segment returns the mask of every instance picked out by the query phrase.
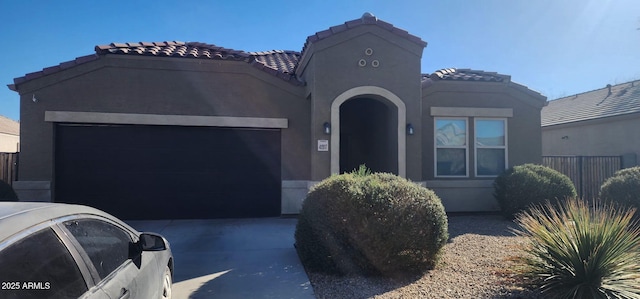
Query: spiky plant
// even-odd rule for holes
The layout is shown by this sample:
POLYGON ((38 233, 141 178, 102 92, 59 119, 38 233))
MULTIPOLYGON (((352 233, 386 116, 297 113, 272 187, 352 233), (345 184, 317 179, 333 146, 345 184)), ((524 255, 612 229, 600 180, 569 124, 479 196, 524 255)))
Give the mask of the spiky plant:
POLYGON ((517 215, 515 220, 520 228, 513 230, 517 235, 527 237, 528 241, 524 247, 524 254, 516 258, 520 266, 518 270, 526 282, 535 287, 539 288, 541 292, 549 297, 560 298, 640 298, 640 227, 633 217, 636 209, 628 208, 618 208, 609 204, 595 203, 591 206, 580 200, 569 199, 557 205, 549 203, 535 206, 517 215))

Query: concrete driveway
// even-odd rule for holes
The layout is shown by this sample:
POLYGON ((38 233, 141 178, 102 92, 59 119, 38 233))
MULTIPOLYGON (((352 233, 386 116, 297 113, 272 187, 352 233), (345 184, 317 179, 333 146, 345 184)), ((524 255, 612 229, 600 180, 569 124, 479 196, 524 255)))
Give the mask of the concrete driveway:
POLYGON ((294 247, 294 234, 297 218, 262 218, 255 219, 170 220, 146 221, 126 221, 133 227, 140 231, 146 231, 159 233, 169 240, 175 260, 175 268, 173 288, 173 298, 180 299, 219 298, 315 298, 308 278, 300 262, 294 247))

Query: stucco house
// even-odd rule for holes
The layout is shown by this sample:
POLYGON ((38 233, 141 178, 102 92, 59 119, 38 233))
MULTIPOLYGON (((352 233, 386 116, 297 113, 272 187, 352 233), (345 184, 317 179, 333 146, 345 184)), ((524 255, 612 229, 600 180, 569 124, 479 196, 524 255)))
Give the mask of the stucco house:
POLYGON ((640 81, 633 81, 615 85, 608 85, 604 88, 565 97, 550 101, 548 105, 541 110, 543 155, 548 156, 554 155, 573 156, 622 156, 622 168, 637 166, 640 153, 640 103, 640 81))
POLYGON ((14 153, 19 152, 19 146, 20 126, 19 122, 11 119, 4 116, 0 116, 0 153, 14 153))
POLYGON ((125 218, 190 218, 274 216, 297 213, 309 188, 330 175, 351 170, 364 163, 374 171, 391 172, 433 189, 442 199, 447 211, 497 211, 491 183, 508 166, 542 162, 540 112, 547 98, 511 80, 508 75, 469 69, 443 69, 425 75, 420 68, 425 41, 368 13, 359 18, 309 36, 300 51, 244 52, 196 42, 115 43, 95 47, 95 53, 15 79, 10 87, 21 95, 22 151, 17 191, 31 200, 75 202, 93 205, 125 218))

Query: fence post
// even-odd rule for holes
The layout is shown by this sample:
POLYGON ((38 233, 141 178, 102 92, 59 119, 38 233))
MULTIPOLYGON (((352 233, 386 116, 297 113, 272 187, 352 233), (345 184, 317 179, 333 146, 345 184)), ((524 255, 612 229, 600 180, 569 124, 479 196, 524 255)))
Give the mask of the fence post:
POLYGON ((584 194, 584 156, 579 156, 578 159, 578 169, 579 175, 578 173, 579 179, 579 184, 580 186, 578 192, 578 196, 579 198, 583 198, 584 194))

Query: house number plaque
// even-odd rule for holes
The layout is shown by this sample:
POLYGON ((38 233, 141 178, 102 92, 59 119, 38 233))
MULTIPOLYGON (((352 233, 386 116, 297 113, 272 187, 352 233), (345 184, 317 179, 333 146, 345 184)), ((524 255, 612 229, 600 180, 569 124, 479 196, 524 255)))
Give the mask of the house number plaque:
POLYGON ((317 150, 322 152, 323 151, 329 151, 329 141, 327 140, 318 140, 318 148, 317 150))

